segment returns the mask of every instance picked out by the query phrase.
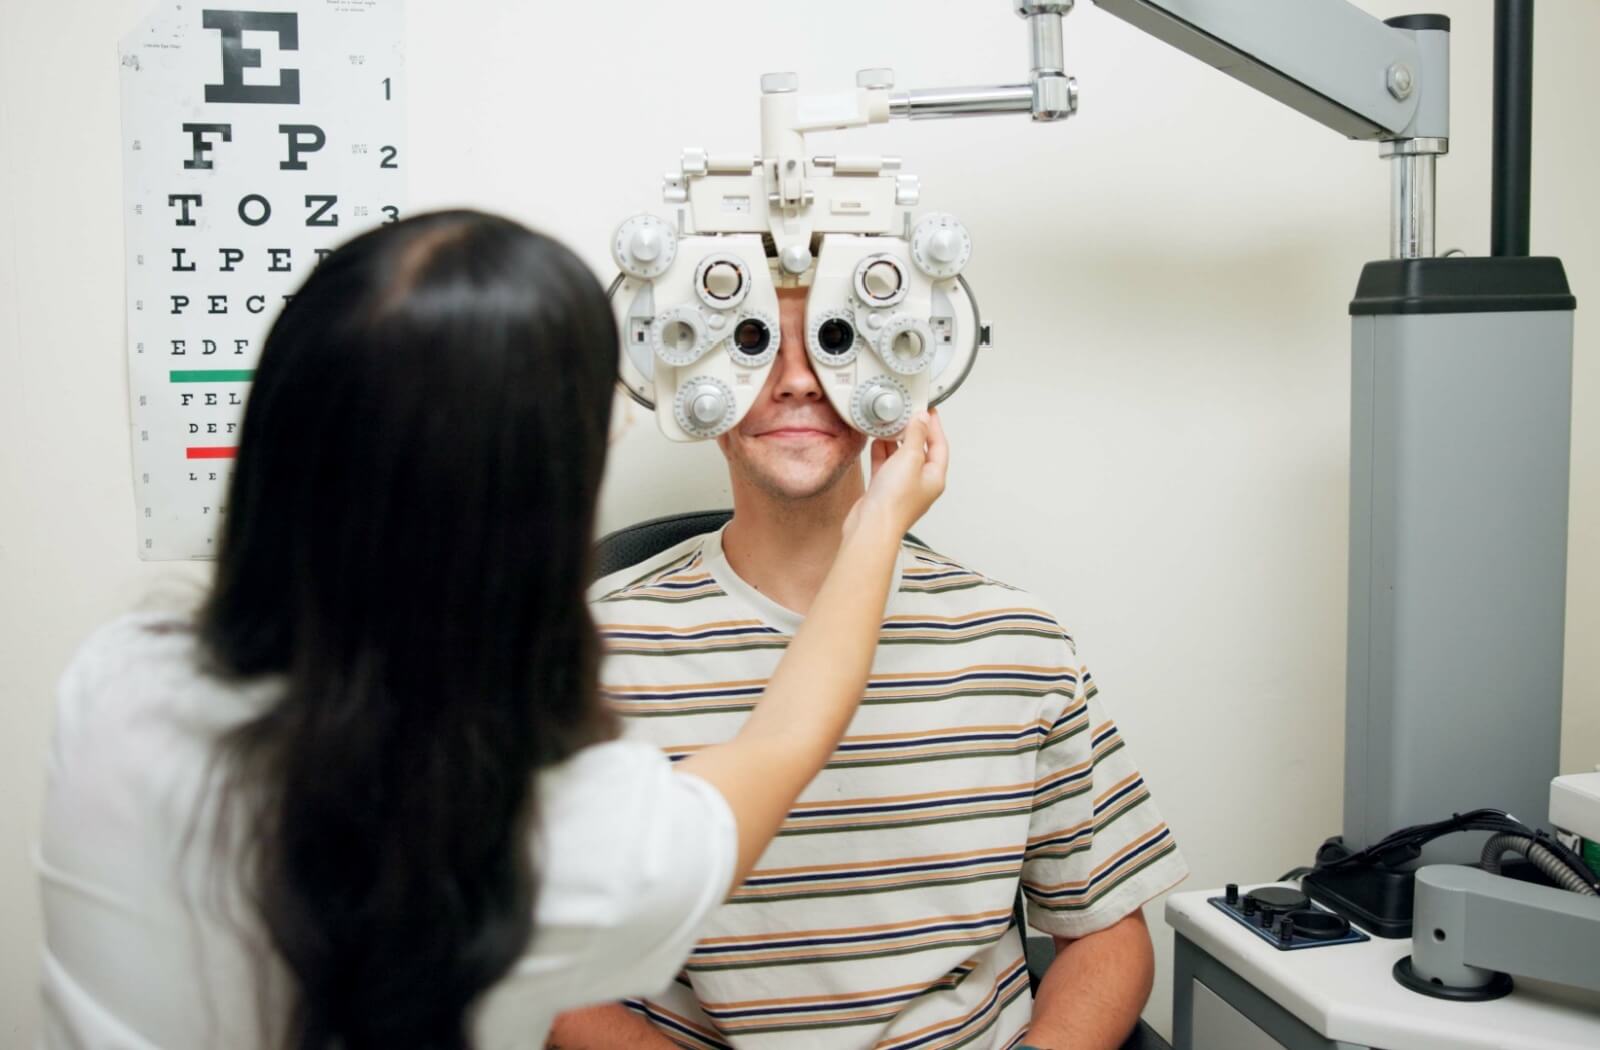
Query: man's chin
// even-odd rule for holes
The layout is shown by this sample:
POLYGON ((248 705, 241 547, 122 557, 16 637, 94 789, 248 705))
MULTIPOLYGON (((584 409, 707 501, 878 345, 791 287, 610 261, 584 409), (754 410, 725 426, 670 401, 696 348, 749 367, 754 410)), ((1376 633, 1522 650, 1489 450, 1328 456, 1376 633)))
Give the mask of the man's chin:
POLYGON ((854 457, 835 462, 820 463, 796 461, 779 456, 777 462, 749 458, 741 463, 739 472, 756 487, 771 497, 788 502, 803 502, 824 496, 838 485, 858 463, 854 457))
POLYGON ((839 479, 838 473, 796 475, 787 473, 752 470, 747 475, 762 491, 775 498, 790 502, 802 502, 815 499, 825 494, 837 484, 839 479))

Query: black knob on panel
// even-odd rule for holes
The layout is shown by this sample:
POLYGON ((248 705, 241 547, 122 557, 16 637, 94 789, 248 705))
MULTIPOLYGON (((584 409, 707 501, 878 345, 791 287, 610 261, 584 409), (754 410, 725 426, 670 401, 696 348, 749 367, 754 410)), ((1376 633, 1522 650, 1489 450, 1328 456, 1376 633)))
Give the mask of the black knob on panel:
POLYGON ((1295 930, 1294 920, 1289 915, 1281 915, 1278 921, 1278 934, 1281 944, 1288 945, 1292 943, 1295 930))
POLYGON ((1225 889, 1225 902, 1231 906, 1237 905, 1239 900, 1239 889, 1238 884, 1232 883, 1228 883, 1225 889))
POLYGON ((1252 896, 1246 896, 1243 903, 1243 913, 1247 916, 1252 916, 1258 911, 1258 901, 1252 896))

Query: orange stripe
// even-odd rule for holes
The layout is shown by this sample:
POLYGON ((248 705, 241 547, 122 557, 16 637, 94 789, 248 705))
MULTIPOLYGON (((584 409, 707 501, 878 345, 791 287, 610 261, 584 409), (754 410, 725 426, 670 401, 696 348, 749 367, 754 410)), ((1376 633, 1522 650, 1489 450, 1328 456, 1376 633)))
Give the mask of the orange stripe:
POLYGON ((808 809, 829 808, 857 805, 877 805, 906 802, 912 802, 945 798, 952 799, 967 795, 1031 790, 1036 786, 1031 781, 1008 785, 989 785, 965 787, 953 790, 902 795, 799 803, 794 807, 796 811, 808 809))
POLYGON ((674 690, 707 690, 756 686, 765 686, 767 678, 710 682, 700 682, 675 685, 606 685, 605 690, 609 693, 615 694, 627 692, 666 692, 674 690))
POLYGON ((973 920, 993 919, 1010 913, 1010 907, 991 911, 964 915, 944 916, 930 916, 914 920, 887 924, 814 930, 803 930, 776 934, 772 933, 706 938, 699 941, 698 945, 725 945, 772 939, 777 936, 786 937, 814 937, 887 932, 897 929, 914 927, 932 922, 959 922, 973 920))
MULTIPOLYGON (((840 744, 865 744, 880 740, 897 743, 914 741, 918 739, 995 732, 1021 734, 1032 728, 1048 729, 1050 722, 1042 719, 1035 723, 1018 725, 953 727, 929 732, 909 734, 889 733, 844 737, 840 744)), ((845 754, 836 752, 832 760, 846 761, 859 757, 888 753, 919 756, 942 753, 928 748, 896 749, 878 748, 872 750, 845 754)), ((1014 747, 1018 741, 1005 740, 1001 741, 957 742, 938 746, 950 749, 970 749, 976 747, 1014 747)), ((689 754, 711 745, 680 745, 663 747, 668 755, 689 754)))
MULTIPOLYGON (((982 996, 984 1001, 969 1011, 966 1015, 956 1019, 944 1019, 914 1031, 895 1035, 891 1041, 879 1042, 878 1047, 889 1047, 903 1044, 928 1033, 952 1024, 964 1026, 968 1024, 982 1013, 989 996, 982 996)), ((1019 957, 1004 970, 1000 972, 991 984, 990 994, 995 993, 1003 982, 1015 975, 1017 971, 1025 965, 1023 958, 1019 957)))
POLYGON ((766 626, 760 619, 740 619, 708 622, 689 627, 678 627, 656 624, 622 624, 604 623, 599 626, 602 631, 626 630, 684 633, 731 627, 758 626, 766 626))
POLYGON ((1025 682, 1014 680, 1010 682, 992 683, 955 683, 940 687, 935 691, 927 691, 912 684, 900 689, 871 693, 868 699, 876 701, 913 698, 934 699, 955 696, 975 688, 998 689, 1004 692, 1025 696, 1061 692, 1070 687, 1070 683, 1035 682, 1031 681, 1025 682))
POLYGON ((869 734, 844 737, 840 743, 869 743, 882 740, 893 741, 913 740, 926 737, 938 737, 956 734, 968 734, 998 732, 1020 733, 1034 727, 1049 728, 1049 721, 1042 718, 1033 722, 1019 724, 959 726, 919 733, 908 734, 894 733, 869 734))
POLYGON ((866 950, 871 951, 886 949, 901 950, 931 944, 947 943, 953 938, 958 938, 958 942, 984 941, 991 938, 992 931, 991 930, 948 931, 925 934, 912 939, 889 940, 868 945, 842 945, 838 946, 777 949, 750 952, 731 956, 717 956, 714 961, 718 966, 741 963, 776 962, 789 959, 846 956, 866 950))
POLYGON ((787 644, 792 636, 783 634, 763 633, 731 638, 634 640, 630 639, 603 639, 608 651, 620 653, 661 652, 666 653, 684 651, 712 651, 722 648, 736 648, 757 640, 787 644))
POLYGON ((904 858, 896 857, 825 865, 753 870, 747 878, 816 874, 845 871, 858 868, 879 866, 887 864, 903 865, 959 861, 975 858, 994 853, 1003 848, 1009 850, 1014 847, 992 847, 955 853, 904 858))
MULTIPOLYGON (((876 822, 890 824, 903 821, 920 819, 926 814, 910 813, 893 813, 889 814, 869 814, 847 819, 822 822, 811 825, 800 824, 791 820, 784 823, 783 828, 791 830, 807 828, 842 829, 876 822)), ((1020 810, 1023 806, 1032 804, 1023 801, 987 803, 981 805, 946 811, 940 814, 941 817, 955 817, 1020 810)))
POLYGON ((886 674, 869 676, 869 682, 891 682, 897 680, 925 679, 935 677, 943 677, 981 671, 1004 671, 1040 674, 1064 674, 1075 675, 1074 669, 1064 666, 1051 666, 996 664, 979 664, 942 671, 921 672, 915 675, 899 674, 890 675, 886 674))
POLYGON ((1136 771, 1134 771, 1112 786, 1095 798, 1094 802, 1096 806, 1122 789, 1134 781, 1140 779, 1140 774, 1136 771))
POLYGON ((1108 824, 1111 820, 1149 798, 1148 790, 1131 795, 1114 809, 1101 814, 1097 822, 1097 826, 1108 824))
POLYGON ((701 1002, 702 1008, 708 1011, 797 1006, 833 1002, 844 1004, 855 999, 872 999, 903 992, 924 991, 930 986, 926 983, 917 983, 907 985, 863 991, 842 997, 836 994, 827 994, 790 998, 761 999, 730 1002, 701 1002))
POLYGON ((976 751, 985 754, 1010 754, 1019 749, 1027 750, 1031 748, 1030 742, 1024 741, 1001 741, 959 742, 913 749, 897 748, 884 748, 846 753, 835 753, 830 760, 830 766, 836 763, 842 764, 862 760, 874 760, 886 757, 924 758, 950 754, 970 754, 976 751))
MULTIPOLYGON (((803 887, 809 890, 845 885, 863 892, 888 885, 897 885, 911 890, 951 876, 957 876, 963 879, 990 874, 1015 874, 1019 867, 1012 863, 1001 863, 997 862, 983 868, 969 868, 959 872, 926 872, 917 876, 884 876, 862 882, 858 880, 835 880, 831 882, 814 882, 803 887)), ((795 892, 795 887, 742 887, 732 893, 735 901, 758 901, 795 892)))
POLYGON ((1086 888, 1094 878, 1119 862, 1128 855, 1154 838, 1167 828, 1164 822, 1157 825, 1126 845, 1093 869, 1084 879, 1052 884, 1025 882, 1029 889, 1044 892, 1086 888))
MULTIPOLYGON (((912 676, 903 674, 870 676, 868 681, 887 683, 899 680, 914 686, 914 679, 934 679, 984 671, 1019 672, 1033 674, 1072 674, 1071 668, 1062 667, 1041 667, 1025 665, 976 665, 944 671, 931 671, 912 676)), ((674 685, 651 684, 647 685, 606 685, 606 691, 613 694, 640 692, 669 692, 675 690, 693 690, 697 691, 758 685, 764 686, 769 679, 754 679, 674 685)), ((1056 688, 1058 683, 1025 683, 1029 686, 1056 688)))
POLYGON ((1053 830, 1040 835, 1029 838, 1026 844, 1028 848, 1032 848, 1038 844, 1050 839, 1065 837, 1082 832, 1093 824, 1093 819, 1083 821, 1076 825, 1070 827, 1053 830))
POLYGON ((1031 786, 1034 790, 1038 790, 1039 786, 1047 781, 1054 780, 1068 774, 1076 775, 1093 767, 1091 760, 1053 770, 1038 778, 1031 786))
MULTIPOLYGON (((690 1020, 662 1007, 655 999, 648 998, 643 1001, 648 1003, 651 1009, 682 1025, 700 1034, 711 1042, 720 1044, 725 1042, 718 1031, 701 1024, 690 1020)), ((654 1029, 664 1035, 668 1033, 659 1028, 654 1029)))

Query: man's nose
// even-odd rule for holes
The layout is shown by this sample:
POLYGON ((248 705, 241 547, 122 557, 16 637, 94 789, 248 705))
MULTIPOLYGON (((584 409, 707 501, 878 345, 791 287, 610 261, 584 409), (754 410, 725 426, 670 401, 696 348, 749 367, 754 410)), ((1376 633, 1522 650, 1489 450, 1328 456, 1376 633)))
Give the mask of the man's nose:
POLYGON ((773 396, 782 401, 802 400, 813 401, 819 400, 824 396, 820 383, 813 369, 800 332, 784 332, 777 359, 774 363, 776 379, 773 389, 773 396))

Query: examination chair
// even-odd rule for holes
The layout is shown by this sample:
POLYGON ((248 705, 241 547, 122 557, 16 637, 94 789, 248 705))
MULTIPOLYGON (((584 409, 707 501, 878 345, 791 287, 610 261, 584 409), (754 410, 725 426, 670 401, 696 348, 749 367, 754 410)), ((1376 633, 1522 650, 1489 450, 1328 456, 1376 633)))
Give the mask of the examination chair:
MULTIPOLYGON (((733 516, 729 509, 675 514, 646 521, 614 531, 598 541, 595 554, 595 579, 600 579, 622 569, 639 563, 689 538, 719 529, 733 516)), ((1020 886, 1014 905, 1014 922, 1025 934, 1025 949, 1031 988, 1036 991, 1044 973, 1055 957, 1054 944, 1049 936, 1026 933, 1022 892, 1020 886)), ((1170 1050, 1170 1045, 1142 1020, 1120 1050, 1170 1050)), ((914 542, 921 542, 913 535, 909 535, 914 542)))

